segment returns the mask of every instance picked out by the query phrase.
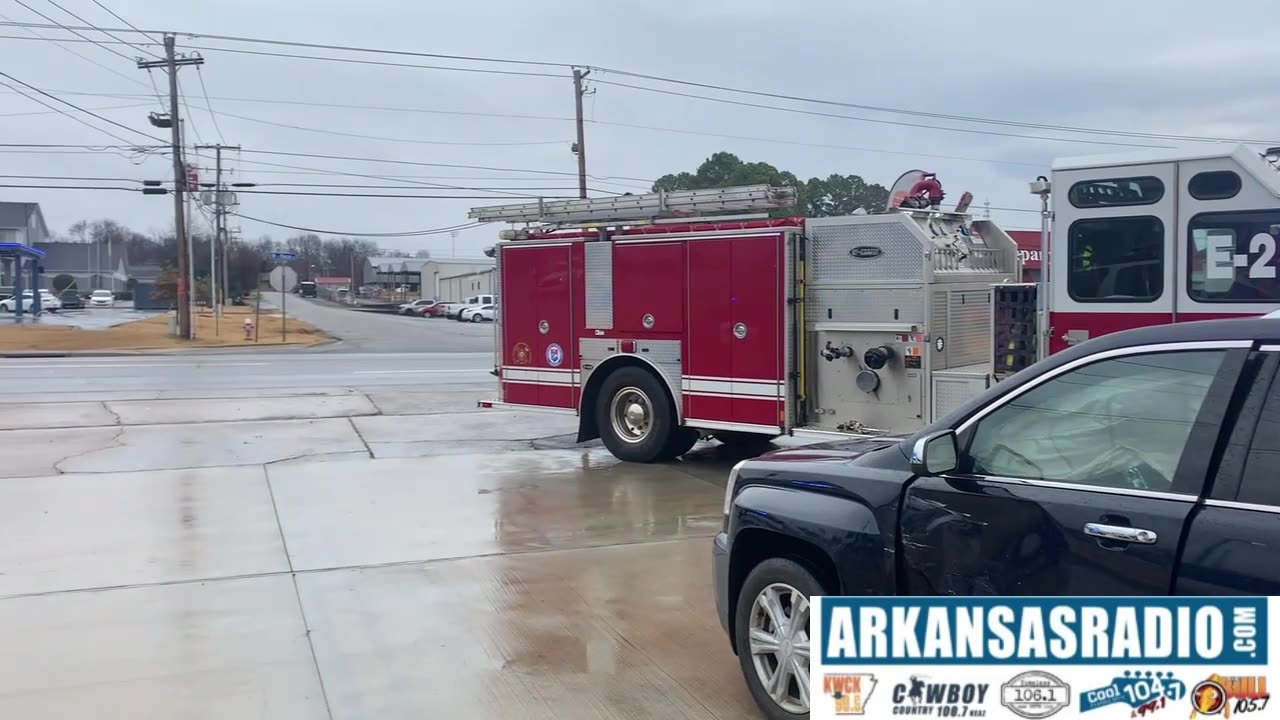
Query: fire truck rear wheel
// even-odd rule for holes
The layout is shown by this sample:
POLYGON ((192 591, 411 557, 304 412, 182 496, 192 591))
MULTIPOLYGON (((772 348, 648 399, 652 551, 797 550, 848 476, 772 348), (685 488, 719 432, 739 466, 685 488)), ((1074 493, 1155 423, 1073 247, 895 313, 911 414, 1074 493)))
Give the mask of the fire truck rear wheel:
POLYGON ((624 367, 616 370, 603 381, 597 401, 596 414, 598 430, 605 445, 615 457, 628 462, 648 463, 671 458, 669 453, 673 446, 672 437, 676 429, 674 411, 665 387, 653 374, 639 367, 624 367))

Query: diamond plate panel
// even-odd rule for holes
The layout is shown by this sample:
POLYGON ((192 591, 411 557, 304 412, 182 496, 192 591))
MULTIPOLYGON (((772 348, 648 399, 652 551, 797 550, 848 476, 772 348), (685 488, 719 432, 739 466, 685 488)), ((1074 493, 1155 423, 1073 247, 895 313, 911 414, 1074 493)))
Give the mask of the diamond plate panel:
MULTIPOLYGON (((658 370, 671 393, 678 418, 682 418, 682 371, 681 342, 677 340, 650 340, 637 342, 636 356, 653 364, 658 370)), ((579 340, 579 350, 581 354, 581 386, 585 388, 593 374, 609 359, 620 354, 617 350, 619 339, 584 338, 579 340), (585 365, 592 365, 591 369, 587 369, 585 365)))
POLYGON ((613 244, 608 242, 589 242, 584 244, 585 264, 585 275, 586 329, 613 329, 613 244))
POLYGON ((917 288, 817 289, 809 285, 807 289, 806 314, 806 323, 827 322, 907 322, 924 324, 924 289, 917 288))
POLYGON ((986 388, 985 380, 975 378, 935 378, 933 384, 933 414, 931 421, 942 417, 972 398, 986 388))
MULTIPOLYGON (((948 293, 943 290, 932 291, 930 315, 926 328, 931 338, 941 337, 945 338, 949 337, 948 315, 948 293)), ((932 355, 931 366, 933 370, 943 370, 949 368, 948 353, 950 347, 944 344, 944 351, 938 352, 936 348, 928 350, 932 355)))
POLYGON ((989 350, 991 326, 990 292, 985 290, 954 290, 950 292, 947 324, 950 333, 946 339, 947 360, 952 367, 981 363, 989 359, 989 350))
POLYGON ((808 282, 811 287, 827 284, 881 284, 887 281, 901 281, 922 280, 924 272, 924 251, 920 240, 898 220, 887 220, 881 223, 864 223, 841 225, 816 225, 809 228, 808 282), (877 247, 882 253, 875 258, 855 258, 849 253, 855 247, 877 247))

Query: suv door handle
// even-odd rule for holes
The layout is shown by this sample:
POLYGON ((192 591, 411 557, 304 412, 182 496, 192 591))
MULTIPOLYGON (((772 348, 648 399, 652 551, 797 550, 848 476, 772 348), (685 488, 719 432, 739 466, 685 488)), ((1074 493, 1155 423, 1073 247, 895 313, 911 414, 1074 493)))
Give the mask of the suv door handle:
POLYGON ((1097 523, 1088 523, 1083 526, 1084 533, 1092 537, 1125 542, 1150 545, 1157 543, 1158 537, 1156 532, 1149 530, 1124 526, 1108 525, 1097 523))

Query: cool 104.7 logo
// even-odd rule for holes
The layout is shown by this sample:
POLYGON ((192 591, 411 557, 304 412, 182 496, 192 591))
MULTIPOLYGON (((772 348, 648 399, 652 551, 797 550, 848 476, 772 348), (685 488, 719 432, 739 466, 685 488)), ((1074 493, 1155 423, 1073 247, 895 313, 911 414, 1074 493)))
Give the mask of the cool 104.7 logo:
POLYGON ((1084 713, 1122 704, 1130 708, 1130 718, 1141 718, 1173 705, 1187 696, 1187 688, 1184 682, 1175 677, 1173 672, 1159 671, 1125 671, 1106 686, 1085 691, 1080 694, 1080 710, 1084 713))

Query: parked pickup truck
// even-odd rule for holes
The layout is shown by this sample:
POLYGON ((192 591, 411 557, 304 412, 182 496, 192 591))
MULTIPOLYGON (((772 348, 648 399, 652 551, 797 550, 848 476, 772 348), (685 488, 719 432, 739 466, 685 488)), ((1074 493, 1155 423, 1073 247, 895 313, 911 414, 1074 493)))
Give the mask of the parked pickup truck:
POLYGON ((808 717, 808 598, 817 595, 1280 595, 1280 398, 1280 317, 1171 324, 1106 335, 1051 357, 1011 377, 927 428, 906 438, 866 439, 780 451, 735 465, 726 488, 723 529, 713 542, 716 606, 753 697, 769 718, 808 717))

